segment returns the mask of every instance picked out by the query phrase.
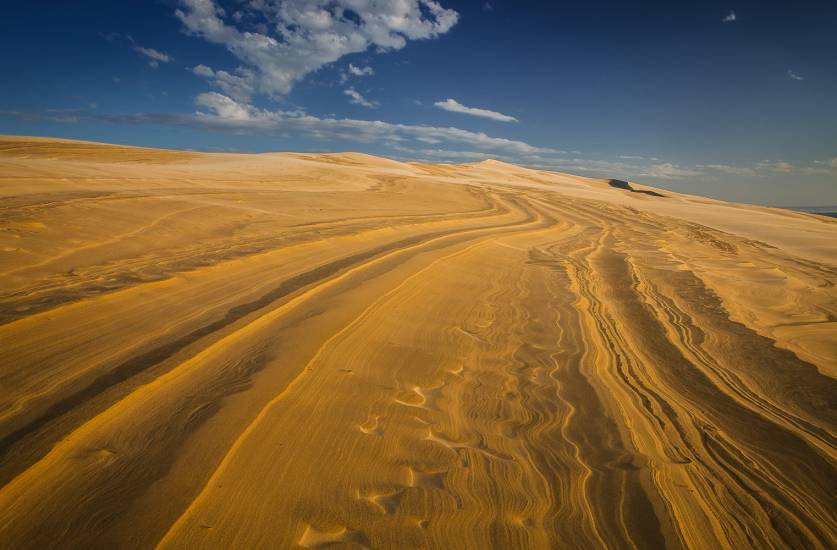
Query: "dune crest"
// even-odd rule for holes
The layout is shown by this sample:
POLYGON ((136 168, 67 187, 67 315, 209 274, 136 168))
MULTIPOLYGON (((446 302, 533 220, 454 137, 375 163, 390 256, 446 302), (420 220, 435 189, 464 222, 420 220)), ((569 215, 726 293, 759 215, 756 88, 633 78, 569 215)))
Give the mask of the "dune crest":
POLYGON ((837 219, 687 196, 642 185, 535 170, 493 161, 458 165, 406 163, 355 153, 208 154, 12 136, 0 138, 0 530, 0 545, 9 548, 594 548, 833 548, 837 542, 837 219))

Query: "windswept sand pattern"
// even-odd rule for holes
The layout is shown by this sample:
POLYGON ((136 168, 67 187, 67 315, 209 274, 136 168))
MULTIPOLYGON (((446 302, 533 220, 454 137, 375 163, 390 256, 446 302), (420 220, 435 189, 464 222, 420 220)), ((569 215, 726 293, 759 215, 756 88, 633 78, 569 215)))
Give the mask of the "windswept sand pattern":
POLYGON ((0 547, 12 548, 833 548, 837 545, 837 220, 662 192, 632 182, 627 190, 602 181, 490 162, 461 165, 408 164, 357 154, 241 155, 186 153, 31 138, 0 138, 0 547))

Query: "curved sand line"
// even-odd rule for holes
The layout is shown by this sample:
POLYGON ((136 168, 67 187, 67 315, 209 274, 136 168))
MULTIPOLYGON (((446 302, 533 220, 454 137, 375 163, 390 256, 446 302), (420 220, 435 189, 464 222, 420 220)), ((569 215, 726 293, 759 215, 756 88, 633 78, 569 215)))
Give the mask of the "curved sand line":
POLYGON ((352 153, 238 155, 187 153, 34 138, 0 138, 3 203, 0 213, 0 542, 7 548, 406 548, 833 548, 837 542, 837 221, 620 184, 487 162, 461 165, 406 164, 352 153))

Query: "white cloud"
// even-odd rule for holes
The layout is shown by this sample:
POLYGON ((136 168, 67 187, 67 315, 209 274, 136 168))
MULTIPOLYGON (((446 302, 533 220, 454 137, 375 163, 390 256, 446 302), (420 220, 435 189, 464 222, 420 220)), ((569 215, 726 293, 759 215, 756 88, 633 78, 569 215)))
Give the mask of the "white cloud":
POLYGON ((617 158, 628 160, 644 160, 644 156, 630 155, 621 155, 617 158))
POLYGON ((379 104, 377 101, 367 100, 360 92, 356 91, 352 86, 344 90, 344 94, 350 98, 349 101, 354 104, 360 105, 369 108, 375 108, 379 106, 379 104))
POLYGON ((203 64, 199 64, 191 69, 192 73, 198 76, 209 79, 213 82, 213 84, 227 95, 234 98, 239 101, 248 102, 255 92, 255 74, 247 69, 239 67, 235 74, 222 70, 215 71, 211 68, 203 64))
POLYGON ((738 19, 734 11, 732 11, 722 19, 722 22, 727 23, 734 22, 738 19))
POLYGON ((698 176, 702 175, 702 172, 670 163, 662 163, 660 164, 654 164, 647 167, 641 171, 640 175, 647 177, 665 179, 680 179, 685 177, 698 176))
POLYGON ((272 121, 274 117, 271 113, 256 108, 249 105, 240 103, 222 94, 215 92, 209 92, 198 95, 195 101, 198 106, 203 107, 213 113, 209 115, 199 111, 196 116, 205 117, 216 117, 223 120, 231 122, 248 123, 263 123, 272 121))
POLYGON ((480 117, 487 118, 498 121, 507 122, 517 122, 517 118, 507 115, 498 112, 480 108, 467 107, 452 98, 447 100, 434 102, 434 105, 444 110, 480 117))
POLYGON ((789 69, 787 73, 788 78, 799 81, 805 80, 803 79, 805 78, 797 74, 793 71, 789 69))
POLYGON ((209 67, 202 64, 198 65, 190 69, 195 75, 204 77, 211 78, 215 76, 215 72, 209 67))
POLYGON ((137 45, 133 47, 133 50, 148 58, 149 67, 157 68, 160 63, 169 63, 175 60, 170 55, 152 48, 148 48, 137 45))
POLYGON ((510 155, 562 154, 558 149, 535 146, 522 141, 490 136, 484 133, 449 127, 400 124, 374 120, 340 119, 330 117, 320 118, 299 112, 263 110, 216 92, 210 92, 199 95, 196 102, 203 110, 193 114, 170 114, 107 115, 96 117, 111 122, 150 124, 166 124, 241 131, 295 132, 319 139, 339 139, 367 143, 379 142, 389 144, 400 143, 412 140, 428 144, 451 143, 465 144, 481 150, 501 152, 510 155))
POLYGON ((371 76, 375 74, 374 70, 371 66, 357 67, 350 63, 346 70, 341 70, 340 73, 339 83, 342 85, 346 84, 352 76, 360 77, 367 76, 371 76))
POLYGON ((369 66, 361 67, 357 67, 350 63, 348 67, 348 71, 351 75, 358 76, 370 76, 375 74, 374 69, 369 66))
POLYGON ((182 8, 175 11, 188 33, 226 47, 242 64, 231 72, 215 71, 215 86, 240 99, 259 93, 275 97, 289 93, 296 82, 308 74, 351 53, 360 53, 372 47, 382 51, 404 48, 408 40, 431 39, 448 32, 458 20, 459 15, 456 11, 443 8, 436 0, 302 0, 279 2, 267 0, 253 0, 239 5, 241 10, 228 19, 223 8, 214 0, 181 0, 182 8))

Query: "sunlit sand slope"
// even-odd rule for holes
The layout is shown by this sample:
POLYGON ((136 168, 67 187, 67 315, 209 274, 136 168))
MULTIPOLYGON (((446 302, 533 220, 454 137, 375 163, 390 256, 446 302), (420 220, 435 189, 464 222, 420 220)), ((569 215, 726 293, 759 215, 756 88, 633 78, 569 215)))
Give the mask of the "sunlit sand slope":
POLYGON ((0 138, 0 547, 7 548, 579 548, 835 548, 837 532, 837 220, 698 198, 645 187, 532 170, 491 161, 467 165, 421 165, 354 154, 229 155, 163 151, 31 138, 0 138))

